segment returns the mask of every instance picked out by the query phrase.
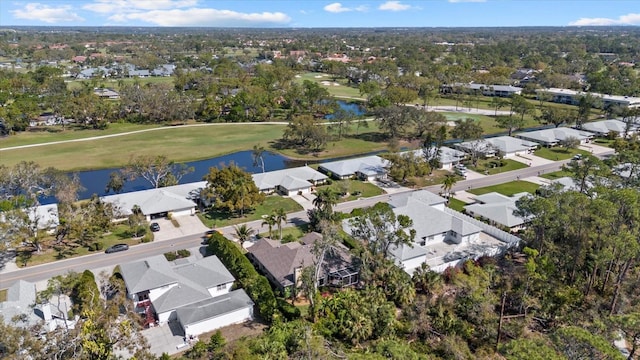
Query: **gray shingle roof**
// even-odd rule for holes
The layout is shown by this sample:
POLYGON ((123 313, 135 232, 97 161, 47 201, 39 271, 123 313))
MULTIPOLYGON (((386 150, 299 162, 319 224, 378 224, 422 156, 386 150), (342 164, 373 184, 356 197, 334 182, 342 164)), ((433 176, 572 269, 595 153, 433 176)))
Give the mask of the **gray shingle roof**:
POLYGON ((580 140, 584 140, 593 137, 594 134, 586 131, 582 131, 570 128, 563 127, 559 127, 559 128, 539 130, 519 133, 518 136, 522 138, 529 139, 536 142, 549 144, 553 144, 567 139, 571 137, 574 137, 580 140))
POLYGON ((418 198, 410 197, 405 206, 399 207, 393 210, 398 214, 408 215, 413 221, 413 227, 416 231, 416 239, 437 235, 452 230, 463 236, 475 233, 480 232, 480 228, 459 218, 433 207, 422 201, 418 198))
POLYGON ((525 151, 536 147, 540 144, 534 142, 509 136, 498 136, 500 137, 486 138, 486 141, 503 153, 512 153, 516 152, 525 151))
POLYGON ((203 321, 242 309, 254 306, 253 302, 248 296, 244 290, 240 289, 224 295, 200 301, 196 303, 180 308, 176 310, 177 315, 182 325, 185 326, 203 321))
MULTIPOLYGON (((626 129, 626 124, 620 120, 612 119, 610 120, 606 120, 591 122, 586 123, 582 125, 582 129, 592 132, 600 134, 606 134, 612 131, 620 133, 624 133, 626 129)), ((628 130, 635 131, 635 126, 633 126, 628 130)))
POLYGON ((465 209, 475 215, 484 217, 490 220, 508 227, 512 227, 521 225, 526 222, 526 219, 514 215, 513 213, 517 208, 516 201, 525 196, 531 195, 525 192, 516 194, 510 197, 494 192, 476 196, 475 198, 478 203, 465 206, 465 209))

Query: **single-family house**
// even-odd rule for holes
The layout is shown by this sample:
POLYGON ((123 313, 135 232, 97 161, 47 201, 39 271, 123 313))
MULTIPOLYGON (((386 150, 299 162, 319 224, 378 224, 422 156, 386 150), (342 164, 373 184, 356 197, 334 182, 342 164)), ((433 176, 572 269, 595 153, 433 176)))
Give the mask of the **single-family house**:
POLYGON ((513 213, 517 208, 516 203, 519 199, 530 194, 525 192, 516 194, 510 197, 496 192, 475 196, 475 203, 463 207, 467 213, 475 217, 480 217, 488 220, 492 223, 501 225, 510 229, 515 230, 523 225, 527 220, 513 213))
POLYGON ((484 139, 496 150, 499 156, 507 158, 516 156, 521 155, 525 155, 533 152, 539 145, 538 143, 522 139, 509 136, 498 136, 484 139))
POLYGON ((194 336, 226 326, 251 320, 253 316, 253 302, 242 289, 232 290, 235 279, 216 256, 205 257, 198 260, 192 258, 180 259, 170 263, 163 255, 158 255, 143 260, 120 265, 120 273, 124 280, 129 298, 133 301, 137 312, 144 318, 147 325, 162 324, 171 321, 178 321, 186 336, 194 336))
POLYGON ((254 182, 260 191, 264 193, 272 193, 276 192, 284 195, 291 196, 300 193, 310 193, 315 185, 324 183, 328 178, 326 175, 307 166, 280 170, 253 174, 252 177, 254 182))
POLYGON ((337 179, 346 179, 354 177, 363 180, 372 181, 378 179, 385 179, 387 174, 387 168, 389 164, 389 161, 378 156, 373 155, 364 157, 336 161, 323 163, 319 165, 318 170, 337 179))
POLYGON ((497 149, 489 142, 485 139, 477 139, 475 140, 467 141, 455 144, 454 146, 459 149, 465 152, 479 157, 486 158, 490 158, 496 156, 498 153, 497 149))
POLYGON ((594 134, 590 132, 566 127, 557 127, 559 128, 554 128, 523 132, 516 135, 519 138, 535 142, 541 145, 550 147, 560 145, 563 141, 574 138, 580 141, 580 144, 584 144, 589 142, 593 138, 594 134))
POLYGON ((467 93, 478 93, 485 96, 510 97, 514 95, 520 95, 523 89, 519 87, 515 87, 510 85, 491 85, 476 83, 456 83, 454 84, 446 84, 441 86, 441 92, 446 93, 451 93, 461 91, 467 93))
MULTIPOLYGON (((322 238, 321 234, 313 232, 307 234, 297 241, 283 244, 279 241, 266 238, 262 238, 248 248, 248 257, 261 272, 265 274, 272 284, 277 288, 282 291, 288 288, 294 288, 300 284, 300 278, 303 269, 309 266, 315 266, 318 260, 313 250, 315 242, 322 238)), ((321 263, 318 278, 318 286, 326 286, 343 287, 357 284, 359 280, 359 274, 358 267, 347 248, 340 244, 336 244, 326 251, 321 263)))
MULTIPOLYGON (((440 168, 444 170, 452 170, 454 165, 459 163, 464 160, 467 154, 465 152, 455 149, 443 146, 438 149, 439 153, 439 160, 440 168)), ((424 157, 424 150, 422 149, 412 151, 415 156, 424 157)))
POLYGON ((94 88, 94 94, 99 97, 102 98, 116 100, 120 98, 119 93, 111 89, 107 88, 94 88))
POLYGON ((34 208, 28 209, 28 216, 31 223, 35 227, 34 231, 41 230, 45 230, 51 234, 57 228, 60 223, 58 213, 58 207, 56 203, 52 204, 40 205, 34 208))
POLYGON ((165 77, 173 75, 174 72, 176 68, 176 64, 163 64, 152 70, 151 73, 154 76, 163 76, 165 77))
MULTIPOLYGON (((494 256, 503 252, 508 248, 517 244, 521 240, 514 236, 459 212, 452 210, 445 206, 447 200, 437 195, 424 190, 395 195, 389 203, 396 214, 408 216, 413 222, 412 229, 416 233, 412 244, 391 247, 389 255, 397 265, 403 268, 407 273, 411 274, 425 262, 432 270, 440 272, 451 266, 456 266, 468 259, 474 259, 484 256, 494 256)), ((343 224, 344 231, 351 232, 347 220, 343 224)))
POLYGON ((631 123, 628 124, 620 120, 614 119, 610 119, 608 120, 604 120, 584 123, 582 126, 583 130, 591 132, 599 136, 606 136, 611 132, 619 134, 616 136, 622 137, 634 134, 638 129, 639 125, 631 123))
POLYGON ((165 187, 112 195, 102 197, 103 201, 107 202, 119 207, 122 216, 126 216, 131 215, 133 207, 139 207, 141 212, 145 215, 148 220, 160 217, 164 217, 171 213, 176 216, 191 215, 195 214, 196 204, 199 201, 201 192, 207 185, 206 181, 197 182, 165 187))
POLYGON ((36 284, 22 280, 18 280, 6 289, 6 300, 0 303, 0 315, 4 320, 5 324, 19 327, 28 328, 38 324, 42 325, 45 330, 52 331, 60 327, 73 329, 77 319, 67 319, 67 310, 72 308, 71 300, 65 295, 55 296, 55 303, 60 306, 53 306, 51 302, 37 303, 37 297, 36 284))

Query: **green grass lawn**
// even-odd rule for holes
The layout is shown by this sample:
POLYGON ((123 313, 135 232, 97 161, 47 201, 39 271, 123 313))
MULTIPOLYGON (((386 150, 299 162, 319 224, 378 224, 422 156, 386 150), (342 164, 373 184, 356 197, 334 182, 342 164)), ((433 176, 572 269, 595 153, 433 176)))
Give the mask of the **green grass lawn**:
POLYGON ((63 257, 53 249, 44 249, 40 254, 32 253, 26 257, 19 255, 15 263, 20 267, 24 267, 24 259, 27 259, 27 266, 30 266, 52 262, 66 258, 72 258, 86 255, 98 252, 102 252, 112 245, 123 243, 131 246, 142 243, 140 239, 133 239, 128 233, 129 227, 126 225, 116 225, 114 229, 111 232, 100 237, 97 241, 103 244, 102 250, 92 251, 85 247, 77 247, 63 257))
POLYGON ((547 159, 555 161, 560 160, 564 160, 572 158, 576 154, 588 155, 590 153, 584 150, 578 149, 569 149, 562 147, 553 147, 549 148, 547 147, 541 147, 534 152, 534 155, 547 159))
POLYGON ((497 192, 507 196, 511 196, 517 193, 526 192, 530 193, 534 193, 538 189, 540 185, 525 181, 514 181, 506 183, 486 187, 467 190, 469 192, 476 195, 480 195, 492 192, 497 192))
MULTIPOLYGON (((298 239, 305 235, 308 231, 308 224, 303 224, 303 225, 284 228, 282 230, 282 234, 283 238, 284 238, 290 235, 295 239, 298 239)), ((261 228, 260 233, 260 237, 269 237, 268 227, 266 225, 261 228), (265 229, 267 231, 261 231, 265 229)), ((273 239, 279 239, 279 234, 278 230, 276 226, 274 226, 272 234, 273 239)))
POLYGON ((461 212, 464 210, 464 206, 467 205, 465 202, 459 200, 452 197, 452 198, 449 199, 447 206, 452 209, 457 211, 461 212))
POLYGON ((490 175, 519 169, 526 168, 528 165, 509 159, 482 159, 478 161, 478 166, 474 167, 469 165, 469 169, 478 172, 482 174, 488 173, 490 175))
POLYGON ((365 197, 371 197, 384 194, 383 190, 377 186, 371 183, 358 180, 345 179, 347 180, 333 180, 332 185, 323 185, 318 188, 328 187, 332 188, 335 192, 342 193, 346 190, 349 194, 349 196, 339 198, 339 202, 343 202, 350 201, 365 197))
POLYGON ((309 80, 317 83, 328 90, 329 94, 336 97, 365 99, 360 94, 359 89, 347 85, 347 80, 343 78, 338 78, 335 82, 331 75, 311 72, 311 73, 298 74, 300 76, 295 78, 300 84, 305 80, 309 80), (339 84, 337 86, 333 83, 339 84))
POLYGON ((212 211, 198 214, 199 218, 207 227, 211 228, 228 226, 261 219, 263 215, 269 215, 274 209, 284 208, 287 213, 299 211, 303 209, 300 205, 290 198, 286 198, 278 195, 271 195, 266 198, 263 204, 259 205, 251 213, 245 213, 245 217, 234 217, 225 212, 212 211))
POLYGON ((613 143, 614 145, 615 140, 610 139, 606 138, 597 138, 592 142, 596 145, 608 147, 612 147, 613 143))
POLYGON ((552 173, 541 174, 540 177, 551 180, 555 180, 564 177, 568 177, 572 176, 572 173, 568 171, 560 170, 562 171, 550 172, 552 173))

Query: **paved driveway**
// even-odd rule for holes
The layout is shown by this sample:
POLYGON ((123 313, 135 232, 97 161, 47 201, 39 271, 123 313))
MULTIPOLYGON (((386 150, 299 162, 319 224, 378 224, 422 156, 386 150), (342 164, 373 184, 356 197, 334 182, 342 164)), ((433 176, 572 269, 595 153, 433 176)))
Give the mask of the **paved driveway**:
POLYGON ((549 160, 532 154, 528 154, 526 155, 509 157, 509 159, 511 159, 518 162, 523 163, 529 166, 537 166, 549 164, 553 163, 555 161, 549 160))
POLYGON ((603 146, 594 144, 593 143, 589 143, 589 144, 580 145, 579 148, 580 149, 587 151, 595 155, 599 155, 612 154, 614 153, 614 150, 608 147, 603 146))
POLYGON ((180 237, 198 234, 204 234, 208 229, 199 219, 196 215, 186 215, 184 216, 174 216, 174 218, 180 225, 179 227, 175 227, 171 221, 164 218, 152 220, 156 222, 160 225, 160 231, 154 233, 154 241, 162 241, 174 239, 180 237))

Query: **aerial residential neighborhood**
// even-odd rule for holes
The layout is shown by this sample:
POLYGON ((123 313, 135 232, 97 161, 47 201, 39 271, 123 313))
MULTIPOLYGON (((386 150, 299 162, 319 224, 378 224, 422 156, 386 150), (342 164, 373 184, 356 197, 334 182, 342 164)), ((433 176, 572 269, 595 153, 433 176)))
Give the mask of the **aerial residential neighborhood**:
POLYGON ((554 10, 535 2, 499 1, 258 2, 197 0, 156 2, 83 0, 33 3, 7 2, 0 9, 0 335, 0 359, 23 359, 640 359, 640 135, 640 23, 624 1, 594 2, 571 0, 554 3, 554 10))

